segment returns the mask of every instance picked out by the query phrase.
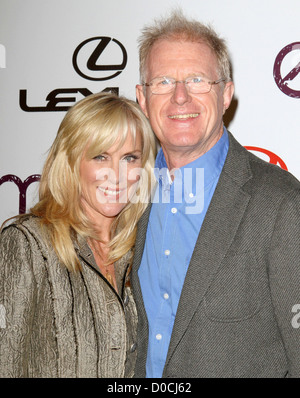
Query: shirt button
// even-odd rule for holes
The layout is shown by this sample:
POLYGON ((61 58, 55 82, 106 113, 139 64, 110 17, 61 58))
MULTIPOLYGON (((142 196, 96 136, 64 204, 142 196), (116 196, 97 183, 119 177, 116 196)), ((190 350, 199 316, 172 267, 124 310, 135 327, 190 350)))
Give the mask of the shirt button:
POLYGON ((164 252, 166 256, 170 255, 170 250, 166 249, 168 250, 164 250, 166 251, 164 252))
POLYGON ((157 334, 156 337, 157 340, 161 340, 162 339, 162 335, 161 334, 157 334))
POLYGON ((194 194, 193 193, 189 193, 189 197, 192 198, 194 197, 194 194))
POLYGON ((177 208, 173 207, 171 210, 172 213, 175 214, 177 213, 177 208))
POLYGON ((167 299, 165 300, 169 299, 169 294, 168 293, 164 293, 164 296, 163 294, 164 299, 167 299))

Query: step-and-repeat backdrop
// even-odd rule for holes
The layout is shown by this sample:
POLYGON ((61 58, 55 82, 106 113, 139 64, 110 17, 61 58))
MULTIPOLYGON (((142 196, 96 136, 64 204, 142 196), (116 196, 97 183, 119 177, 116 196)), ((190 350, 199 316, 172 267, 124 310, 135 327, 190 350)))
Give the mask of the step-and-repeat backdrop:
POLYGON ((135 84, 139 81, 137 42, 142 27, 176 7, 181 7, 186 15, 212 25, 228 42, 233 62, 233 75, 236 88, 234 100, 225 119, 228 128, 242 144, 262 158, 286 169, 300 179, 299 149, 300 115, 300 0, 294 0, 128 0, 0 0, 0 132, 1 136, 0 157, 0 222, 20 212, 25 212, 37 199, 39 176, 48 150, 56 134, 59 125, 68 108, 89 94, 105 90, 111 90, 135 100, 135 84))

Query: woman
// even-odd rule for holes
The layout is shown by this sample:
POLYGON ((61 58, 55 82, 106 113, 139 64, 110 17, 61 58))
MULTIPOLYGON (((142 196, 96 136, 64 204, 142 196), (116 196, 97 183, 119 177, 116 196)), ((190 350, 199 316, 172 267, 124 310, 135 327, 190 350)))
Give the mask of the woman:
POLYGON ((130 100, 105 93, 88 96, 69 110, 62 122, 45 164, 40 183, 40 200, 31 210, 29 215, 19 217, 14 223, 3 229, 0 244, 0 303, 5 310, 5 328, 0 329, 0 377, 133 377, 136 352, 135 338, 136 312, 128 280, 135 239, 136 225, 147 204, 152 180, 151 173, 155 155, 154 135, 146 119, 136 103, 130 100))

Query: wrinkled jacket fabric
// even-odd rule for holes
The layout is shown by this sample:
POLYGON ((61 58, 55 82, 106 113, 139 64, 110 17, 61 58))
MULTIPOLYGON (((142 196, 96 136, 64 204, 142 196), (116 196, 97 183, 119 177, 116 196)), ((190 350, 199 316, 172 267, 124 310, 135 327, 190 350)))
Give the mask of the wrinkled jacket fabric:
POLYGON ((2 231, 0 245, 0 300, 1 310, 0 345, 0 377, 42 377, 53 378, 98 377, 105 378, 132 377, 136 356, 136 310, 126 276, 129 264, 129 253, 115 264, 118 294, 101 275, 89 246, 84 242, 76 247, 82 268, 81 272, 69 272, 65 266, 60 263, 53 249, 49 249, 41 233, 37 217, 31 217, 22 223, 10 225, 2 231))

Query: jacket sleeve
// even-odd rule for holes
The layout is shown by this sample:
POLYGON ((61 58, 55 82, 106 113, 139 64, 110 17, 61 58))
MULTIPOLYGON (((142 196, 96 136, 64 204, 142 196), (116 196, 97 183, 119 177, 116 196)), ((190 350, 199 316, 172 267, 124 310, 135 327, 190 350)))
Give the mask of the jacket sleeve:
POLYGON ((278 214, 272 238, 269 254, 269 271, 270 285, 275 314, 282 337, 283 342, 287 356, 288 364, 289 377, 300 377, 300 193, 299 189, 289 194, 282 202, 278 214))
POLYGON ((0 377, 27 377, 28 350, 30 337, 31 326, 33 319, 36 286, 32 268, 32 249, 27 237, 21 230, 13 226, 11 226, 2 231, 0 239, 0 343, 0 377))

